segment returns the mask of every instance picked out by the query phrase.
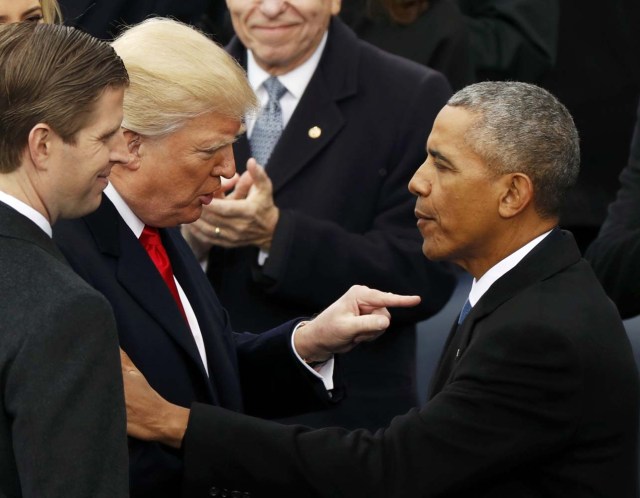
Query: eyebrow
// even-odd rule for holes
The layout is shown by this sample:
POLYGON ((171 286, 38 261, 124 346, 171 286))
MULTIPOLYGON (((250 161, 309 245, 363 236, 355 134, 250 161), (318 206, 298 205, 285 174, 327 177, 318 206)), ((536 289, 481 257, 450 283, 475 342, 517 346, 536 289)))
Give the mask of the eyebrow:
POLYGON ((107 131, 98 137, 100 141, 101 140, 104 140, 109 138, 115 134, 121 127, 121 124, 119 124, 115 127, 107 131))
POLYGON ((428 148, 427 150, 428 154, 437 159, 441 161, 443 161, 451 165, 453 164, 446 156, 437 150, 436 149, 428 148))
POLYGON ((208 147, 196 147, 196 150, 199 152, 211 153, 215 151, 228 145, 234 144, 239 138, 241 134, 239 134, 232 138, 232 139, 216 143, 208 147))
MULTIPOLYGON (((38 12, 42 13, 42 10, 40 6, 35 6, 20 14, 20 17, 23 18, 28 16, 34 13, 38 12)), ((0 15, 0 21, 4 21, 9 17, 5 15, 0 15)))

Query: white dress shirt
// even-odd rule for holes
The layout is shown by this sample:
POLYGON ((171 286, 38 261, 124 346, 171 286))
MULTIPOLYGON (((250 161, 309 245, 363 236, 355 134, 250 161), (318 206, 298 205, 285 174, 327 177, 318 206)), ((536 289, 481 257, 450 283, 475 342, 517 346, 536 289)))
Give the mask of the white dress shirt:
POLYGON ((471 306, 473 307, 495 282, 513 268, 532 250, 551 232, 551 230, 537 237, 493 266, 478 280, 474 278, 468 299, 471 306))
POLYGON ((51 238, 52 236, 52 227, 48 220, 37 210, 13 196, 2 191, 0 191, 0 201, 6 204, 20 213, 35 223, 51 238))

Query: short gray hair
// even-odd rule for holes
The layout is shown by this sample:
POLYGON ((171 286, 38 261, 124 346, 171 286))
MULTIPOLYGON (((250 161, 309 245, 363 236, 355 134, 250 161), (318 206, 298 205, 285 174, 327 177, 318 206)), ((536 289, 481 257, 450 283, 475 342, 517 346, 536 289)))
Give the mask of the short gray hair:
POLYGON ((487 165, 498 175, 517 172, 522 172, 531 178, 534 186, 534 205, 538 213, 544 217, 557 216, 566 192, 575 184, 579 172, 580 154, 578 133, 570 113, 556 98, 547 91, 532 84, 517 82, 482 82, 465 87, 452 96, 448 102, 449 106, 463 108, 478 116, 465 138, 469 146, 486 161, 487 165))

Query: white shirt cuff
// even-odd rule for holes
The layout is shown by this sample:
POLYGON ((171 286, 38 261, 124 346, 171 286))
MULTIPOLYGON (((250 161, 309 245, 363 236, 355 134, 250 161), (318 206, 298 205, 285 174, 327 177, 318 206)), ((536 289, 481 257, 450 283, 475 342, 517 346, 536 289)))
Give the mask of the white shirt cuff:
POLYGON ((298 359, 313 375, 322 380, 326 390, 330 391, 334 388, 333 377, 335 360, 333 355, 325 362, 313 368, 308 365, 301 357, 296 350, 294 340, 298 328, 306 322, 300 322, 294 329, 291 338, 292 349, 298 359))

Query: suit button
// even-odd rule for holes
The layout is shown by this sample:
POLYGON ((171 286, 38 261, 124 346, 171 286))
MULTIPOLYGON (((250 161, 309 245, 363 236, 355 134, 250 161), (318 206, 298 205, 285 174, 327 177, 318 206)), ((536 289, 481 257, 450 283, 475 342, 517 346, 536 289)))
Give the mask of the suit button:
POLYGON ((229 497, 229 493, 227 489, 223 489, 221 495, 222 498, 227 498, 229 497))
POLYGON ((218 488, 216 487, 211 487, 209 491, 209 495, 212 497, 216 497, 220 496, 220 493, 218 488))

